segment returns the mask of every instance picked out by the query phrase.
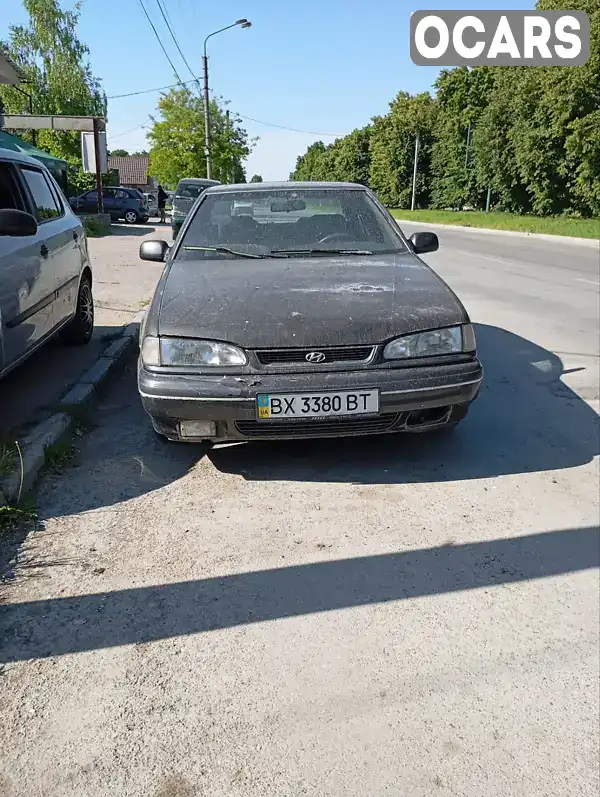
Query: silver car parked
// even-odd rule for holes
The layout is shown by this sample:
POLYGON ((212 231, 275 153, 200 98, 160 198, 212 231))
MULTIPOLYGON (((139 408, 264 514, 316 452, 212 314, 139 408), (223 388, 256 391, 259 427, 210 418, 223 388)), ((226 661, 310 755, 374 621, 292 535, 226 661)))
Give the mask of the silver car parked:
POLYGON ((36 160, 0 148, 0 377, 16 366, 49 339, 58 334, 69 344, 86 344, 92 336, 94 323, 94 309, 92 293, 92 276, 84 228, 48 170, 36 160))

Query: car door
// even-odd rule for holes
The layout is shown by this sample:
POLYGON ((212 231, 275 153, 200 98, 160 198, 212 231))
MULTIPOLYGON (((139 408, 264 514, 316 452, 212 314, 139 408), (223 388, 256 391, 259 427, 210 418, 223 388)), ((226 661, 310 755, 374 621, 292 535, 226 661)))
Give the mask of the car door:
POLYGON ((49 292, 53 293, 47 332, 63 322, 72 315, 77 290, 81 260, 79 240, 83 233, 81 225, 65 207, 57 185, 49 173, 42 168, 21 164, 20 173, 30 195, 38 225, 38 234, 44 238, 41 246, 43 282, 49 292))
MULTIPOLYGON (((0 305, 2 332, 3 369, 15 363, 23 357, 49 334, 53 325, 53 305, 55 297, 55 285, 50 248, 47 241, 47 225, 40 223, 36 235, 27 237, 5 236, 0 241, 0 305)), ((39 218, 44 214, 37 214, 29 191, 20 170, 21 164, 0 161, 4 186, 12 189, 14 205, 19 209, 25 210, 39 218)), ((52 213, 52 203, 47 212, 52 213)))
POLYGON ((79 285, 81 273, 84 265, 89 262, 85 229, 80 219, 71 211, 67 200, 57 182, 49 172, 44 172, 61 213, 54 224, 57 247, 55 254, 54 272, 57 294, 54 306, 53 321, 55 326, 63 323, 71 318, 76 310, 79 285))
POLYGON ((116 193, 116 204, 115 219, 120 219, 124 218, 124 216, 127 204, 131 198, 129 193, 122 189, 118 189, 115 193, 116 193))
POLYGON ((111 218, 115 218, 118 217, 119 211, 119 201, 117 197, 118 192, 111 188, 103 188, 102 194, 103 196, 103 200, 104 212, 110 214, 111 218))
POLYGON ((86 193, 82 195, 82 205, 81 210, 85 213, 97 213, 98 197, 97 191, 93 190, 86 193))

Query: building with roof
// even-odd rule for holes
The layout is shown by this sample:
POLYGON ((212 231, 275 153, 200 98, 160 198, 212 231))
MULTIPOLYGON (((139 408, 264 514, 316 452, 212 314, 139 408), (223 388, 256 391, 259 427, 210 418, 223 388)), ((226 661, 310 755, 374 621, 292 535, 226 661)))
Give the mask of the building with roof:
POLYGON ((149 155, 141 155, 114 156, 108 155, 108 164, 109 170, 117 170, 119 177, 119 184, 124 187, 131 188, 136 188, 144 192, 154 191, 157 187, 157 183, 156 179, 149 176, 149 155))

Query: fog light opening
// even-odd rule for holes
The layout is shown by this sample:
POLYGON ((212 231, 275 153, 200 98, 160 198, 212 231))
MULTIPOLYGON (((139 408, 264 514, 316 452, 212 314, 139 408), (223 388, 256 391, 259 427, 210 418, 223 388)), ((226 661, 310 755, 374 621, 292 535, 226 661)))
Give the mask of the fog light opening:
POLYGON ((420 410, 415 410, 409 413, 406 423, 407 427, 414 428, 441 424, 447 422, 452 408, 444 405, 443 407, 438 407, 420 410))
POLYGON ((206 439, 216 437, 216 423, 212 421, 180 421, 179 428, 180 437, 186 439, 206 439))

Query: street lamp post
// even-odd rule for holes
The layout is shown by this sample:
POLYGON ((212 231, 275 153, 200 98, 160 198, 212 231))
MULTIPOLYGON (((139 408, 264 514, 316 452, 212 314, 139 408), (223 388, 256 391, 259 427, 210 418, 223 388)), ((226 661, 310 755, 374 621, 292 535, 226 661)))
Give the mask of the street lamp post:
POLYGON ((207 178, 212 180, 212 164, 211 141, 210 118, 209 97, 208 74, 207 42, 211 37, 239 25, 242 29, 251 27, 251 22, 246 19, 240 19, 234 23, 211 33, 204 39, 203 58, 203 73, 204 81, 203 94, 204 110, 205 132, 205 149, 207 178))

